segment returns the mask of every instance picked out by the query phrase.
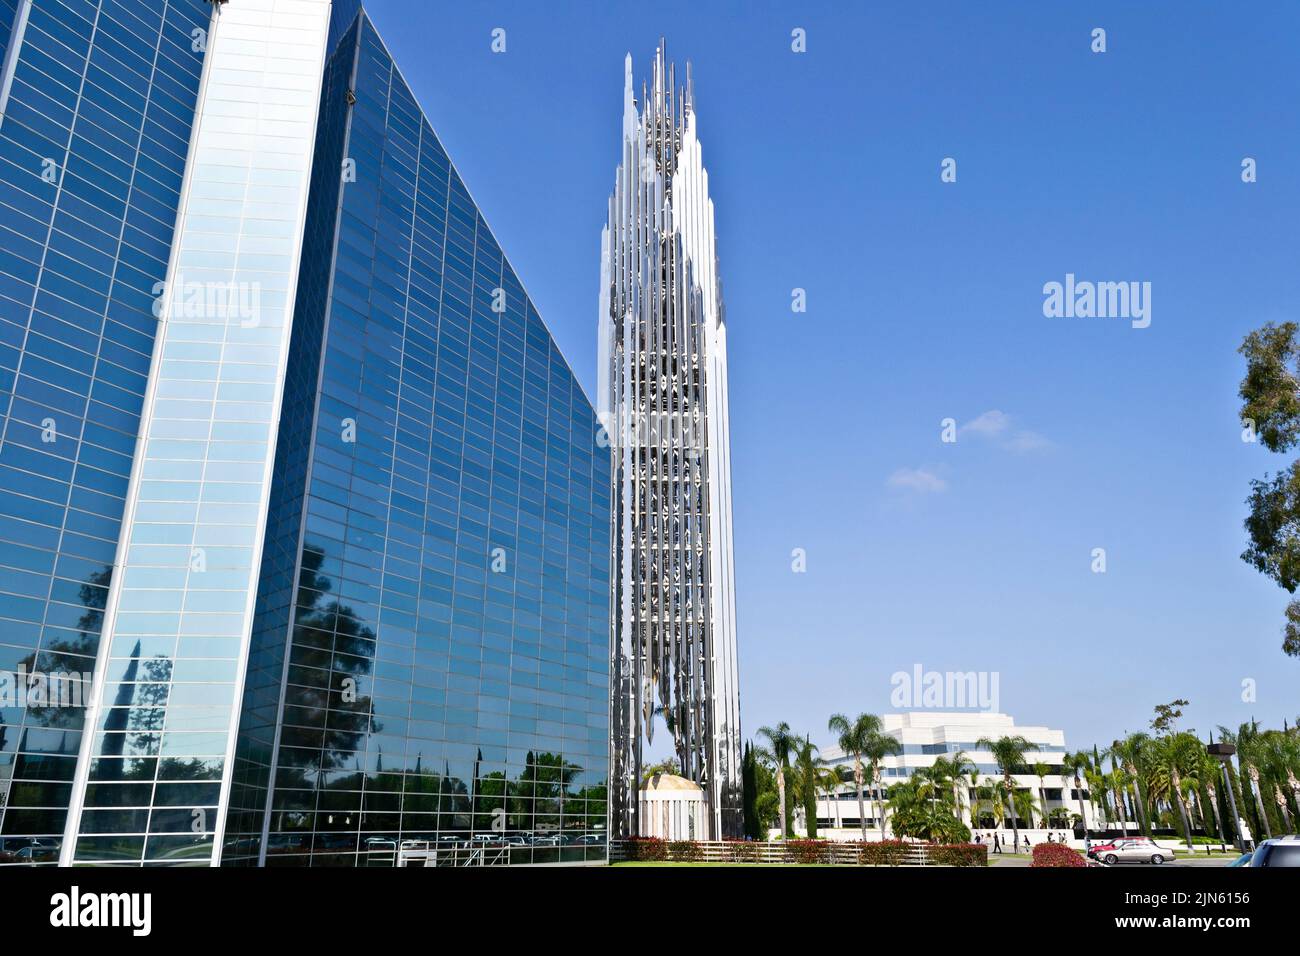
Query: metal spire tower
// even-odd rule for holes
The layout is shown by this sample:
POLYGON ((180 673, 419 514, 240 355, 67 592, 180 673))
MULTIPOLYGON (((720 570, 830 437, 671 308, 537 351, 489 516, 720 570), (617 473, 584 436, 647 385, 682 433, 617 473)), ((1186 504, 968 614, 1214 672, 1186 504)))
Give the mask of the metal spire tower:
POLYGON ((598 408, 612 450, 614 475, 611 673, 611 826, 615 837, 638 834, 643 744, 652 742, 655 716, 664 718, 682 775, 701 785, 708 804, 709 833, 699 836, 714 839, 741 835, 741 758, 731 516, 726 330, 715 247, 714 212, 698 139, 689 64, 685 88, 678 88, 661 39, 649 86, 643 85, 639 105, 634 95, 631 56, 626 59, 621 157, 602 235, 598 408))

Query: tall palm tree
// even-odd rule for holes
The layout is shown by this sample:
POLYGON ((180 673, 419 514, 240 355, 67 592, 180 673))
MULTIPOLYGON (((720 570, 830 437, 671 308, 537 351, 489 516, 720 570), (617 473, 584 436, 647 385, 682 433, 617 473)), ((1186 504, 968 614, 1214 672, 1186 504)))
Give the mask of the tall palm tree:
POLYGON ((1051 769, 1050 765, 1040 759, 1033 764, 1032 768, 1039 781, 1039 810, 1042 823, 1044 829, 1048 828, 1047 809, 1047 801, 1045 789, 1045 778, 1049 773, 1051 769))
POLYGON ((852 772, 842 766, 819 760, 816 777, 818 789, 825 794, 829 806, 833 808, 834 814, 834 825, 836 829, 840 829, 841 817, 838 796, 840 786, 852 779, 852 772))
POLYGON ((1226 842, 1226 837, 1216 797, 1215 781, 1221 772, 1219 762, 1202 748, 1195 756, 1195 761, 1189 769, 1189 777, 1194 781, 1196 801, 1203 828, 1208 835, 1210 831, 1209 820, 1205 804, 1208 803, 1213 814, 1215 834, 1219 836, 1221 842, 1226 842))
POLYGON ((902 752, 902 745, 899 740, 885 733, 874 732, 867 735, 863 746, 862 753, 869 769, 872 782, 872 795, 873 813, 878 803, 880 810, 879 823, 882 841, 887 835, 887 815, 884 803, 876 799, 881 793, 883 770, 882 763, 885 757, 902 752))
POLYGON ((1189 852, 1193 849, 1189 818, 1183 796, 1182 775, 1197 764, 1196 753, 1203 749, 1199 739, 1188 733, 1181 732, 1156 737, 1150 749, 1152 776, 1148 787, 1154 798, 1164 797, 1177 809, 1189 852))
POLYGON ((791 732, 789 724, 783 721, 774 727, 764 726, 759 729, 758 735, 768 741, 768 745, 755 751, 774 765, 778 794, 779 825, 783 839, 792 836, 789 826, 786 792, 786 771, 790 766, 790 756, 796 745, 796 738, 791 732))
POLYGON ((1113 741, 1110 751, 1113 760, 1117 757, 1133 788, 1133 804, 1140 827, 1145 835, 1152 836, 1140 785, 1141 776, 1138 769, 1143 764, 1143 753, 1150 741, 1149 735, 1139 732, 1127 735, 1123 740, 1113 741))
POLYGON ((875 714, 861 713, 851 722, 842 714, 833 714, 828 723, 828 731, 837 734, 837 744, 844 754, 853 758, 853 776, 857 797, 861 838, 865 843, 867 826, 863 794, 863 759, 867 747, 873 736, 881 734, 882 725, 880 718, 875 714))
MULTIPOLYGON (((1250 808, 1245 798, 1245 765, 1241 757, 1241 735, 1249 732, 1250 724, 1242 724, 1237 732, 1222 725, 1218 726, 1219 740, 1234 747, 1237 752, 1238 764, 1235 768, 1230 758, 1224 764, 1224 772, 1229 790, 1229 798, 1237 818, 1232 821, 1233 832, 1241 839, 1245 839, 1243 827, 1249 825, 1250 808)), ((1257 840, 1262 828, 1256 826, 1250 836, 1252 840, 1257 840)))
POLYGON ((1083 775, 1090 768, 1090 759, 1085 751, 1071 751, 1063 755, 1062 774, 1072 774, 1079 809, 1080 823, 1086 835, 1088 827, 1088 819, 1085 813, 1083 793, 1083 775))
POLYGON ((1238 761, 1250 781, 1260 824, 1267 838, 1272 839, 1272 826, 1263 801, 1260 770, 1261 748, 1257 725, 1253 722, 1242 725, 1237 736, 1237 753, 1238 761))
POLYGON ((1094 818, 1099 818, 1102 823, 1109 825, 1112 820, 1111 808, 1106 799, 1110 789, 1100 764, 1094 758, 1090 758, 1090 768, 1084 771, 1084 778, 1089 791, 1089 801, 1094 811, 1094 818))
POLYGON ((821 762, 817 756, 818 747, 807 737, 797 738, 795 743, 796 791, 803 806, 806 822, 806 834, 809 839, 817 839, 817 810, 818 772, 821 762))
POLYGON ((1103 780, 1120 817, 1121 830, 1126 836, 1129 832, 1128 825, 1126 801, 1128 778, 1121 766, 1117 765, 1112 756, 1112 768, 1110 773, 1103 776, 1103 780))
MULTIPOLYGON (((976 742, 976 746, 989 751, 1002 774, 1008 795, 1014 794, 1015 788, 1012 773, 1024 766, 1026 752, 1033 746, 1026 738, 1020 735, 1010 736, 1003 735, 995 740, 987 737, 982 737, 976 742)), ((1015 808, 1012 806, 1012 823, 1015 840, 1014 846, 1019 847, 1019 828, 1015 808)))

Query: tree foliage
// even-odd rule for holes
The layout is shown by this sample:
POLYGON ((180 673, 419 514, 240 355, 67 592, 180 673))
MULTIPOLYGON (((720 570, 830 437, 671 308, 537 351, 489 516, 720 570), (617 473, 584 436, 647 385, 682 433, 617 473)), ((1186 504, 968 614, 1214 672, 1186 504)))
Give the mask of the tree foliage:
MULTIPOLYGON (((1280 453, 1292 449, 1300 439, 1300 328, 1294 321, 1278 324, 1270 323, 1247 335, 1239 351, 1246 358, 1247 370, 1239 390, 1243 426, 1269 451, 1280 453)), ((1300 460, 1271 477, 1253 480, 1247 502, 1250 511, 1244 523, 1250 543, 1240 557, 1292 594, 1300 583, 1300 460)), ((1300 656, 1300 602, 1293 601, 1287 606, 1282 648, 1287 655, 1300 656)))

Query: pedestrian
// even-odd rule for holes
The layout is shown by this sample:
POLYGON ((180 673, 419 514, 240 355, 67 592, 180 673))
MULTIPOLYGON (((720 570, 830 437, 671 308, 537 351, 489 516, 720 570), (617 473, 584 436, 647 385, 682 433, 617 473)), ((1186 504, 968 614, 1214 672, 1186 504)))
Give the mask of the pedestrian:
POLYGON ((996 832, 993 837, 993 853, 1000 854, 1002 853, 1000 837, 996 832))

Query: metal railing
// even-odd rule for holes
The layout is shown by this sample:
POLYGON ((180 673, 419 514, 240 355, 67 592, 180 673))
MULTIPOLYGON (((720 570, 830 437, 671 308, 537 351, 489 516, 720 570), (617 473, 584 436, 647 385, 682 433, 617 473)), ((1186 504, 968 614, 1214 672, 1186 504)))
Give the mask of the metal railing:
MULTIPOLYGON (((664 862, 738 863, 790 865, 801 863, 810 864, 857 866, 887 865, 898 866, 922 866, 933 865, 931 858, 932 845, 923 843, 909 843, 901 847, 892 846, 887 848, 848 842, 829 842, 820 847, 791 845, 778 841, 696 841, 688 843, 674 843, 670 841, 664 844, 664 862)), ((610 844, 611 863, 637 858, 637 851, 621 840, 610 844)))
POLYGON ((486 844, 460 843, 449 845, 442 845, 429 841, 405 841, 398 850, 394 866, 399 867, 493 866, 509 864, 511 846, 502 844, 486 844))

